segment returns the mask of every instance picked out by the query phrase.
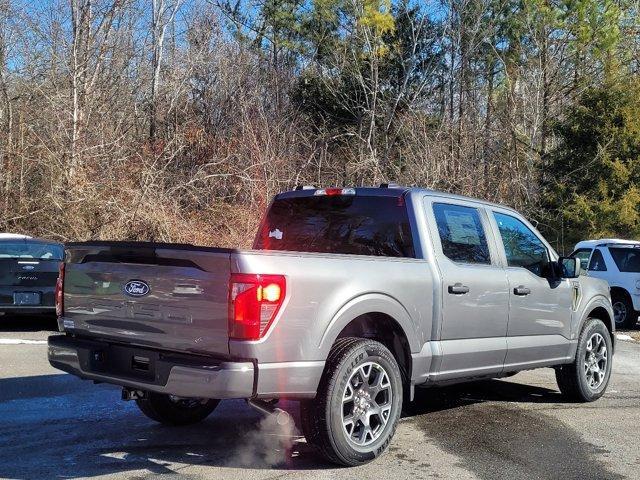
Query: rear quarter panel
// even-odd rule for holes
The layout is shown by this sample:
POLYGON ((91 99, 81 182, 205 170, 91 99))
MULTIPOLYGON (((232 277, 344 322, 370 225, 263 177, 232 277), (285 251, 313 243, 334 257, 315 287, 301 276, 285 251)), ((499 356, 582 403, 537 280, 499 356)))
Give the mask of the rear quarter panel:
POLYGON ((433 304, 433 272, 426 260, 415 259, 286 252, 251 251, 232 255, 231 266, 232 272, 286 275, 287 291, 284 303, 265 337, 258 341, 230 341, 230 353, 237 357, 258 358, 260 362, 324 361, 337 336, 351 320, 365 313, 380 312, 389 315, 399 323, 406 335, 413 353, 418 352, 431 333, 431 315, 433 304))

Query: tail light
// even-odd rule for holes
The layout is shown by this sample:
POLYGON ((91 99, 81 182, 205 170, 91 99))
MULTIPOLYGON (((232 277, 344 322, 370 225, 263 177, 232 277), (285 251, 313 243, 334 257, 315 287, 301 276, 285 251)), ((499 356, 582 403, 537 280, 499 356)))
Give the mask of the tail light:
POLYGON ((262 338, 276 316, 285 298, 286 286, 285 277, 280 275, 238 274, 232 274, 230 281, 229 316, 229 337, 234 339, 249 340, 256 340, 262 338))
POLYGON ((65 267, 65 263, 60 263, 59 268, 59 273, 58 277, 56 281, 55 290, 54 297, 55 295, 55 303, 56 313, 58 317, 62 316, 64 313, 64 283, 65 267))

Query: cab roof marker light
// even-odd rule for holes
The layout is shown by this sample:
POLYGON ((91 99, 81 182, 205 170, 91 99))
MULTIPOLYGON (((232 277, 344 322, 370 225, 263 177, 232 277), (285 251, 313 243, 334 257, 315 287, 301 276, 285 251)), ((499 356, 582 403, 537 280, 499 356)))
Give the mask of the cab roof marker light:
POLYGON ((324 189, 319 189, 314 192, 314 196, 326 196, 347 195, 355 195, 357 191, 353 188, 326 188, 324 189))

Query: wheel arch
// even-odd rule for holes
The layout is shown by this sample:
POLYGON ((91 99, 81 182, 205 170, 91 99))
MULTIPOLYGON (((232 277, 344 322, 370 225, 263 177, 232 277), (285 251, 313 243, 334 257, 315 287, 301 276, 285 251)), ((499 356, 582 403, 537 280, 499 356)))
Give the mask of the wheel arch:
POLYGON ((355 298, 346 303, 336 314, 325 330, 319 346, 321 350, 326 356, 337 339, 348 336, 355 336, 379 341, 389 349, 396 359, 407 380, 411 380, 412 368, 412 353, 420 352, 420 333, 413 320, 405 308, 394 298, 384 294, 370 293, 355 298))
POLYGON ((346 337, 359 337, 374 340, 379 342, 389 349, 398 363, 402 374, 404 382, 410 382, 412 371, 412 363, 411 348, 406 334, 398 322, 392 317, 387 314, 380 312, 368 312, 355 318, 342 329, 335 340, 346 337))
POLYGON ((609 302, 605 301, 604 297, 598 297, 588 304, 577 330, 575 339, 577 338, 582 330, 583 327, 588 318, 596 318, 601 320, 605 325, 610 335, 613 345, 615 345, 615 324, 613 320, 613 311, 609 302))
POLYGON ((633 307, 633 303, 632 298, 630 293, 626 288, 619 286, 611 286, 610 289, 611 294, 612 298, 616 295, 621 295, 627 298, 633 307))

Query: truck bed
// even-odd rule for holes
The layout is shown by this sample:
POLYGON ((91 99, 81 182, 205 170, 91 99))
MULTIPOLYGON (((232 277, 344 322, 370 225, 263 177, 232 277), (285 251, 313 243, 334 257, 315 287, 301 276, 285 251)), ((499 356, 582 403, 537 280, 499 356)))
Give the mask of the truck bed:
POLYGON ((419 259, 321 253, 250 250, 246 251, 185 245, 147 243, 92 242, 68 244, 64 292, 64 315, 59 321, 67 332, 84 337, 161 350, 237 359, 257 359, 265 363, 323 361, 343 318, 364 299, 379 310, 407 322, 406 329, 414 333, 411 347, 418 348, 424 334, 419 314, 420 309, 432 310, 432 299, 424 293, 432 291, 432 277, 425 261, 419 259), (287 295, 274 324, 262 339, 254 341, 230 339, 228 329, 229 301, 229 283, 232 273, 282 274, 287 280, 287 295), (146 295, 134 298, 123 291, 130 280, 144 281, 151 289, 146 295))

